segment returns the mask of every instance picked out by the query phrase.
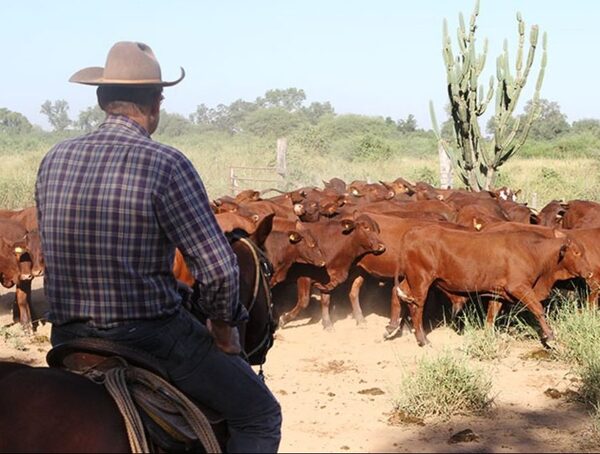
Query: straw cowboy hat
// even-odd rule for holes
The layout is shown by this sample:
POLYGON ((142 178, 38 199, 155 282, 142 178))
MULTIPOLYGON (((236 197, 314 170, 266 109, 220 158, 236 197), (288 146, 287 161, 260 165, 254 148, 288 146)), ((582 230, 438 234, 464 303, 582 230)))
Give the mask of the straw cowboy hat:
POLYGON ((119 85, 142 86, 172 86, 180 82, 185 76, 185 70, 181 68, 181 76, 175 81, 162 81, 160 65, 150 47, 144 43, 123 41, 115 44, 110 50, 107 57, 105 67, 91 67, 85 68, 73 74, 69 80, 71 82, 89 85, 119 85))

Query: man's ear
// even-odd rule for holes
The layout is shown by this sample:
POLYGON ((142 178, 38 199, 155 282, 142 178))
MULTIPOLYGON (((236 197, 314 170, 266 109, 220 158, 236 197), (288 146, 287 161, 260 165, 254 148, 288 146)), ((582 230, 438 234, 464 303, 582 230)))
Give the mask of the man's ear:
POLYGON ((160 109, 162 97, 162 94, 158 95, 151 106, 151 115, 156 116, 160 113, 160 109))

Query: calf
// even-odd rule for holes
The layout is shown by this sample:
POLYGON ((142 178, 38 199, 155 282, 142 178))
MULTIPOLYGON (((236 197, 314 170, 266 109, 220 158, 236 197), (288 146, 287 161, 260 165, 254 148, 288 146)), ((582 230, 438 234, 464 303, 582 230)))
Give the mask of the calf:
POLYGON ((584 250, 576 241, 569 238, 548 238, 535 232, 467 233, 436 226, 407 232, 404 239, 406 248, 397 265, 397 280, 404 273, 404 281, 396 286, 399 297, 408 303, 418 345, 428 344, 423 328, 422 319, 423 309, 429 288, 433 283, 446 292, 465 295, 470 293, 491 294, 510 302, 521 301, 536 317, 542 332, 541 338, 544 343, 555 338, 545 319, 541 301, 547 298, 555 281, 581 276, 589 279, 593 276, 590 265, 586 259, 584 250))
POLYGON ((15 298, 13 309, 13 322, 20 321, 23 328, 27 335, 31 333, 33 326, 30 305, 31 298, 32 262, 29 260, 25 241, 15 242, 8 242, 0 237, 0 284, 7 288, 11 288, 16 285, 15 298))
POLYGON ((319 267, 325 266, 325 257, 319 245, 312 232, 300 221, 293 222, 277 219, 270 234, 268 236, 264 244, 264 250, 273 267, 273 274, 270 281, 271 288, 284 281, 290 268, 295 263, 299 263, 310 264, 319 267))
MULTIPOLYGON (((379 254, 367 254, 361 257, 354 265, 353 275, 357 276, 353 279, 349 297, 352 305, 353 315, 358 325, 363 323, 364 319, 360 304, 360 291, 367 275, 380 279, 393 280, 395 274, 397 258, 404 252, 404 236, 406 232, 414 228, 425 228, 429 226, 440 225, 460 230, 467 230, 467 228, 447 222, 440 223, 435 221, 418 219, 402 218, 396 216, 371 214, 369 216, 376 222, 380 230, 380 239, 386 247, 385 251, 379 254)), ((396 296, 396 292, 392 290, 392 307, 396 296)), ((393 337, 396 330, 391 330, 394 331, 386 334, 393 337)))
POLYGON ((298 316, 301 310, 307 307, 310 299, 310 288, 314 285, 321 293, 322 322, 325 329, 332 329, 332 324, 329 312, 330 292, 346 280, 351 266, 359 258, 366 254, 373 253, 383 253, 386 249, 379 236, 379 226, 370 216, 357 214, 353 219, 329 220, 306 225, 318 239, 326 258, 325 269, 328 275, 324 276, 308 268, 302 270, 303 274, 296 275, 298 290, 298 299, 294 308, 280 317, 280 323, 282 327, 298 316))
POLYGON ((38 230, 37 211, 35 206, 31 206, 20 210, 0 210, 0 219, 10 219, 16 221, 20 223, 24 226, 27 231, 34 231, 38 230))
POLYGON ((562 223, 564 229, 568 229, 589 228, 600 227, 600 203, 582 200, 574 200, 568 202, 562 223))

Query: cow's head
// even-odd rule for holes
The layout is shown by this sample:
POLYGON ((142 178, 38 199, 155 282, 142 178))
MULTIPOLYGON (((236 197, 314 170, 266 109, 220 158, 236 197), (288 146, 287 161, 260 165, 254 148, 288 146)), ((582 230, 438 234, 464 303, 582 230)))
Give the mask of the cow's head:
POLYGON ((558 264, 572 276, 578 276, 587 279, 591 279, 593 276, 593 269, 586 256, 584 248, 576 241, 571 238, 568 237, 564 238, 559 250, 558 260, 558 264))
POLYGON ((2 268, 3 277, 2 282, 4 286, 11 286, 16 283, 33 279, 34 275, 33 270, 33 256, 28 249, 27 244, 27 236, 22 239, 17 241, 10 241, 0 238, 0 253, 3 259, 2 268))
POLYGON ((288 241, 297 248, 298 254, 298 262, 303 263, 310 264, 321 267, 326 265, 325 256, 312 233, 302 223, 298 221, 295 226, 295 229, 288 231, 288 241))
POLYGON ((44 260, 39 232, 36 230, 34 231, 29 231, 27 234, 27 247, 31 255, 32 263, 32 272, 34 276, 41 276, 44 274, 45 264, 44 260))
POLYGON ((9 244, 0 237, 0 283, 3 287, 10 288, 20 281, 20 264, 17 258, 13 246, 9 244))
POLYGON ((345 235, 353 234, 355 243, 363 252, 382 253, 386 250, 385 246, 381 241, 379 237, 380 230, 378 225, 372 218, 365 214, 359 214, 355 211, 352 219, 345 219, 341 221, 342 229, 342 233, 345 235))

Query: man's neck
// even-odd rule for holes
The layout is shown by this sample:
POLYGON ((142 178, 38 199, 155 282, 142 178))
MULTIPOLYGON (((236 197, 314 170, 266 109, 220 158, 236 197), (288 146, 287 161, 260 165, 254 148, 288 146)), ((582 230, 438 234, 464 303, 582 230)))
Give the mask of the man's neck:
POLYGON ((151 120, 149 116, 143 115, 136 115, 126 114, 125 116, 131 120, 135 122, 143 128, 150 134, 151 134, 150 123, 151 125, 151 120))

